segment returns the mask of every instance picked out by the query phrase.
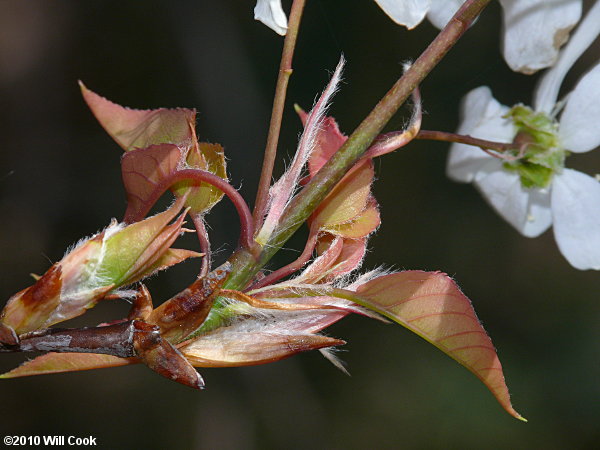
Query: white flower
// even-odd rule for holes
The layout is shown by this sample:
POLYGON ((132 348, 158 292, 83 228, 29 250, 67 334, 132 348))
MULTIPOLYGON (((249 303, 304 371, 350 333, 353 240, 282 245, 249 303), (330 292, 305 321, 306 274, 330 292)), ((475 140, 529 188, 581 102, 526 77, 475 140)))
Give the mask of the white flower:
MULTIPOLYGON (((502 45, 504 58, 512 70, 528 74, 551 66, 556 62, 560 48, 568 39, 570 30, 576 25, 581 16, 582 0, 500 0, 503 10, 503 24, 504 28, 502 45)), ((414 29, 426 17, 435 26, 440 29, 444 27, 464 2, 464 0, 374 0, 395 23, 414 29)), ((262 22, 281 35, 285 35, 287 31, 287 18, 281 6, 281 0, 258 0, 255 9, 255 19, 262 22)))
POLYGON ((462 112, 464 118, 457 133, 471 135, 478 138, 509 143, 516 139, 531 142, 522 158, 514 161, 495 158, 474 147, 462 144, 453 144, 449 156, 447 172, 452 179, 463 182, 473 182, 493 208, 522 234, 528 237, 537 237, 553 224, 555 237, 561 252, 572 265, 580 270, 591 269, 600 270, 600 183, 592 177, 571 169, 564 168, 564 160, 568 152, 581 153, 592 150, 600 145, 600 63, 582 78, 564 102, 557 102, 558 91, 565 75, 574 63, 600 32, 600 3, 595 3, 560 56, 556 66, 543 75, 534 97, 533 110, 520 104, 511 109, 496 102, 488 87, 480 87, 470 92, 464 100, 462 112))
POLYGON ((255 20, 259 20, 279 34, 281 35, 285 35, 287 31, 287 18, 281 6, 281 0, 258 0, 254 10, 254 16, 255 20))
MULTIPOLYGON (((465 0, 374 0, 389 17, 397 23, 411 29, 417 26, 426 16, 433 24, 439 28, 443 27, 465 0)), ((281 35, 285 35, 287 30, 287 19, 281 5, 281 0, 258 0, 254 11, 255 15, 255 19, 260 21, 281 35)))
POLYGON ((506 61, 512 70, 529 74, 551 66, 556 62, 560 48, 568 39, 570 30, 576 25, 581 16, 582 0, 500 0, 503 10, 503 54, 506 61))

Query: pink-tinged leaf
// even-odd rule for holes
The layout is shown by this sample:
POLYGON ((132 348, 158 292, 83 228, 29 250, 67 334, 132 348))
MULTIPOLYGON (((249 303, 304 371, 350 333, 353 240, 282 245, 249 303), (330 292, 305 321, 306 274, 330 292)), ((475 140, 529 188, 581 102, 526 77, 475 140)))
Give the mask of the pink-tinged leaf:
POLYGON ((335 235, 351 239, 357 239, 366 237, 377 229, 381 222, 378 205, 372 196, 368 203, 369 206, 350 222, 345 223, 322 228, 323 230, 335 235))
POLYGON ((358 217, 367 207, 371 198, 371 186, 374 176, 374 169, 371 161, 366 161, 354 168, 339 182, 331 192, 319 206, 316 210, 311 218, 311 228, 327 228, 347 223, 358 217))
POLYGON ((358 287, 356 291, 358 297, 355 301, 361 305, 372 309, 404 326, 434 345, 475 374, 488 388, 507 412, 517 419, 526 420, 512 408, 501 364, 491 341, 478 319, 469 300, 460 290, 454 281, 445 274, 437 272, 405 271, 376 278, 358 287))
POLYGON ((193 339, 179 349, 195 367, 226 367, 262 364, 277 361, 300 352, 345 344, 341 340, 314 334, 348 314, 344 311, 315 310, 317 311, 270 311, 267 317, 263 313, 257 317, 250 317, 227 327, 222 327, 193 339))
POLYGON ((83 353, 56 353, 52 352, 37 357, 22 364, 18 367, 1 375, 0 378, 14 378, 27 376, 69 372, 105 368, 122 366, 130 364, 135 364, 139 361, 135 358, 122 358, 110 355, 103 354, 83 353))
MULTIPOLYGON (((341 133, 335 120, 331 117, 325 117, 316 138, 315 147, 308 161, 309 172, 311 177, 315 175, 320 169, 343 144, 348 138, 341 133)), ((305 125, 308 114, 298 106, 296 104, 295 108, 304 126, 305 125)))
POLYGON ((316 248, 319 255, 299 276, 294 279, 296 283, 307 283, 311 284, 331 281, 337 277, 349 273, 358 268, 361 264, 366 252, 366 238, 356 239, 346 239, 330 234, 326 234, 320 236, 316 248))
MULTIPOLYGON (((204 170, 212 173, 226 180, 227 180, 226 165, 223 147, 221 145, 202 142, 195 148, 189 151, 186 162, 187 167, 204 170)), ((185 206, 190 206, 192 214, 202 214, 210 209, 223 198, 223 192, 215 187, 206 183, 202 183, 198 186, 191 187, 190 183, 180 182, 172 189, 177 196, 182 196, 189 192, 185 206)))
POLYGON ((180 148, 172 144, 161 144, 138 149, 132 150, 123 155, 121 162, 122 176, 127 196, 128 207, 125 216, 127 218, 144 216, 155 200, 151 197, 155 191, 165 179, 174 173, 182 163, 184 155, 180 148))
MULTIPOLYGON (((194 168, 208 171, 224 179, 227 179, 224 154, 222 147, 217 144, 201 143, 186 153, 174 144, 153 145, 146 148, 132 150, 123 155, 121 162, 123 180, 127 194, 128 207, 125 215, 126 221, 143 217, 155 201, 156 190, 172 175, 181 169, 194 168)), ((180 182, 172 187, 174 194, 180 197, 187 195, 186 205, 192 209, 192 213, 202 213, 211 208, 223 197, 222 191, 206 183, 202 183, 198 186, 191 187, 189 182, 180 182)))
POLYGON ((152 266, 148 272, 152 274, 166 269, 172 266, 180 263, 184 261, 189 258, 195 258, 203 256, 204 254, 193 251, 185 249, 177 249, 169 248, 152 266))
POLYGON ((359 239, 344 239, 342 251, 338 257, 334 265, 330 276, 333 279, 349 273, 359 268, 361 265, 366 253, 367 237, 359 239))
POLYGON ((39 278, 35 284, 19 292, 11 297, 5 306, 0 316, 0 320, 3 326, 5 337, 5 342, 10 344, 10 340, 14 340, 15 336, 24 333, 35 330, 42 327, 46 322, 48 318, 56 309, 60 303, 62 284, 62 269, 60 264, 54 264, 43 276, 39 278))
POLYGON ((194 129, 196 110, 184 109, 167 109, 163 108, 151 110, 138 110, 120 106, 95 93, 88 89, 80 82, 81 91, 86 102, 101 125, 126 152, 138 148, 145 148, 151 145, 167 143, 177 145, 183 149, 187 149, 194 146, 196 141, 194 129))
POLYGON ((321 238, 320 248, 317 248, 319 255, 295 280, 300 283, 316 283, 329 274, 329 269, 334 265, 342 251, 344 242, 342 238, 329 235, 325 237, 321 238))

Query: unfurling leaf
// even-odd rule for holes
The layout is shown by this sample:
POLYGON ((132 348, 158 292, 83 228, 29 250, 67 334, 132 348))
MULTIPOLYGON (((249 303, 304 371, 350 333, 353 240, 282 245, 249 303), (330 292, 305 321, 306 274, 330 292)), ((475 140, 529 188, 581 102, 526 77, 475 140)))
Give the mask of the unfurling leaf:
MULTIPOLYGON (((151 198, 154 189, 178 170, 190 168, 204 170, 226 179, 226 167, 223 149, 219 144, 198 143, 195 133, 195 110, 185 109, 174 109, 136 110, 120 106, 96 94, 88 89, 80 82, 81 89, 85 100, 98 120, 105 129, 126 152, 122 160, 122 172, 128 200, 126 220, 142 217, 156 199, 151 198)), ((186 205, 190 207, 193 214, 200 214, 212 208, 224 195, 221 191, 205 182, 191 187, 187 182, 181 182, 172 188, 176 195, 181 196, 188 194, 186 205)))
POLYGON ((292 334, 261 332, 250 333, 219 329, 197 339, 180 349, 193 366, 200 367, 232 367, 263 364, 277 361, 294 355, 301 352, 346 344, 341 340, 314 334, 296 335, 292 334))
POLYGON ((373 166, 371 161, 365 161, 348 173, 335 187, 319 206, 311 218, 311 227, 315 226, 325 230, 348 223, 356 219, 366 210, 371 198, 371 186, 374 176, 373 166))
POLYGON ((445 274, 437 272, 406 271, 378 277, 358 287, 356 302, 377 312, 399 323, 428 341, 471 371, 484 383, 508 413, 521 420, 526 420, 514 410, 511 404, 501 365, 493 344, 477 318, 470 301, 460 290, 454 281, 445 274))
POLYGON ((195 110, 185 109, 167 109, 163 108, 151 110, 139 110, 127 108, 114 103, 88 89, 80 82, 81 91, 86 102, 101 125, 126 152, 138 148, 144 148, 158 144, 173 144, 183 149, 189 149, 196 141, 194 128, 195 126, 195 110))
POLYGON ((32 286, 12 296, 0 316, 0 323, 14 330, 17 335, 44 328, 80 315, 93 306, 107 294, 118 287, 132 283, 150 275, 156 271, 177 263, 188 257, 200 256, 196 253, 183 250, 169 251, 170 246, 181 233, 184 215, 169 225, 181 208, 181 201, 164 212, 140 222, 127 226, 113 223, 106 230, 79 244, 59 262, 54 265, 32 286))
POLYGON ((276 310, 253 307, 249 305, 243 305, 238 313, 247 318, 241 318, 229 326, 221 327, 192 339, 179 349, 195 367, 227 367, 263 364, 280 360, 301 352, 345 344, 344 341, 316 334, 317 332, 344 317, 348 312, 331 309, 295 310, 276 310))
MULTIPOLYGON (((127 193, 128 206, 125 216, 127 221, 144 216, 156 200, 154 196, 156 190, 173 175, 179 170, 190 168, 205 170, 227 180, 224 153, 222 148, 219 144, 198 143, 187 153, 177 146, 172 144, 153 145, 146 148, 132 150, 124 154, 121 161, 123 182, 127 193)), ((192 214, 203 213, 212 208, 223 196, 222 191, 206 183, 194 184, 182 180, 171 187, 175 195, 179 197, 187 196, 185 205, 190 207, 192 214)))
POLYGON ((181 164, 183 153, 181 149, 173 144, 160 144, 132 150, 122 155, 121 162, 122 177, 127 196, 127 209, 125 216, 125 221, 134 221, 129 218, 143 217, 157 199, 151 197, 161 183, 176 171, 181 164))

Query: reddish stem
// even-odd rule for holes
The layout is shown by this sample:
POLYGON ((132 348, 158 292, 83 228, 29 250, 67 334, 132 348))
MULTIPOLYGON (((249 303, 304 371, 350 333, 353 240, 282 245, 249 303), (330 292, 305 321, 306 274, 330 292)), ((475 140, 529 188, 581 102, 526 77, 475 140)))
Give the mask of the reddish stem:
POLYGON ((244 199, 234 187, 222 178, 210 172, 199 169, 182 169, 171 174, 160 181, 152 193, 147 199, 145 208, 139 211, 133 216, 127 213, 123 221, 130 223, 141 220, 161 196, 170 188, 175 184, 186 181, 196 185, 203 183, 210 184, 223 192, 232 201, 240 219, 241 232, 239 241, 241 246, 251 250, 254 246, 254 222, 249 208, 244 199))
POLYGON ((519 150, 519 146, 512 143, 502 143, 475 138, 471 136, 439 131, 420 130, 414 139, 424 139, 460 143, 475 146, 485 150, 493 150, 499 152, 505 152, 513 150, 519 150))
POLYGON ((212 261, 212 256, 208 234, 206 228, 205 223, 201 214, 191 214, 192 220, 196 229, 196 233, 198 238, 201 253, 204 253, 202 260, 200 271, 198 277, 200 278, 205 277, 208 273, 210 269, 212 261))
POLYGON ((261 226, 266 210, 268 198, 268 194, 271 183, 272 173, 277 150, 286 95, 287 86, 292 72, 292 61, 304 5, 306 0, 294 0, 292 6, 289 17, 288 30, 284 42, 279 72, 273 104, 272 112, 260 179, 255 204, 253 217, 257 227, 261 226))

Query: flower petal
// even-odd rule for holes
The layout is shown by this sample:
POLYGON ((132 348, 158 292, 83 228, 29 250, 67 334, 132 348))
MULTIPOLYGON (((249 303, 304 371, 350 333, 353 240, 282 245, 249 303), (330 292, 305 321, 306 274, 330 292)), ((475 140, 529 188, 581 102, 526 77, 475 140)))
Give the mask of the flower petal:
POLYGON ((527 237, 536 237, 548 229, 552 222, 552 216, 550 210, 550 197, 547 191, 534 188, 523 188, 518 173, 502 169, 502 162, 498 160, 488 162, 474 182, 484 197, 499 214, 523 235, 527 237))
POLYGON ((557 62, 553 67, 544 73, 538 84, 534 95, 533 106, 536 111, 548 114, 552 113, 556 105, 560 88, 564 79, 565 75, 569 72, 573 65, 597 37, 600 32, 600 3, 596 2, 588 12, 561 53, 557 62))
POLYGON ((428 20, 435 26, 441 30, 449 21, 459 8, 464 2, 464 0, 431 0, 431 6, 427 15, 428 20))
MULTIPOLYGON (((461 124, 457 130, 458 134, 468 134, 474 137, 501 142, 511 142, 515 132, 510 121, 502 117, 508 111, 508 107, 502 105, 492 97, 490 89, 486 86, 482 86, 471 91, 464 97, 461 107, 461 124)), ((477 147, 456 143, 451 145, 447 166, 447 175, 455 181, 464 182, 471 182, 480 168, 494 158, 487 154, 477 147)))
POLYGON ((559 133, 565 148, 576 153, 586 152, 592 150, 600 145, 600 128, 598 125, 600 122, 600 64, 598 64, 580 80, 573 92, 570 95, 560 120, 560 128, 559 133))
POLYGON ((259 20, 280 35, 285 35, 287 31, 287 18, 281 6, 281 0, 258 0, 254 10, 255 20, 259 20))
POLYGON ((546 0, 500 0, 504 10, 504 27, 503 50, 505 59, 512 70, 524 73, 530 74, 554 64, 557 58, 559 49, 568 38, 569 32, 575 25, 581 16, 582 0, 566 0, 550 2, 546 0))
POLYGON ((398 24, 403 25, 410 29, 415 27, 422 21, 430 7, 430 0, 404 0, 400 1, 396 0, 375 0, 378 5, 382 8, 384 12, 398 24))
POLYGON ((554 219, 554 235, 561 252, 573 267, 582 270, 592 269, 600 271, 600 183, 593 178, 580 172, 565 168, 562 173, 554 178, 552 193, 552 211, 554 219))

